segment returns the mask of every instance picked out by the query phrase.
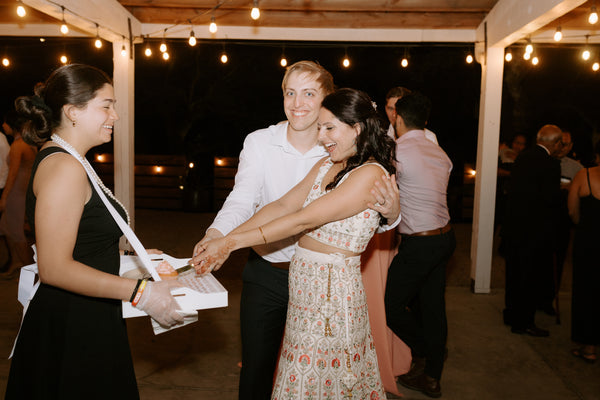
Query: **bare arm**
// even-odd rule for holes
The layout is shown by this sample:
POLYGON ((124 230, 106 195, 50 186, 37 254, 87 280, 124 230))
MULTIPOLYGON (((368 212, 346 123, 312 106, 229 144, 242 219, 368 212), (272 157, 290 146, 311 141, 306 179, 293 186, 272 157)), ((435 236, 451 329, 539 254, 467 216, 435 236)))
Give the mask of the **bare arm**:
POLYGON ((380 213, 382 217, 387 220, 387 224, 390 227, 380 227, 382 232, 391 229, 399 224, 400 220, 400 206, 399 189, 395 179, 395 175, 388 176, 383 174, 380 180, 376 180, 374 186, 371 190, 371 194, 375 197, 376 203, 369 203, 368 207, 380 213))
POLYGON ((28 146, 21 140, 17 140, 10 148, 8 157, 9 159, 8 170, 8 174, 3 193, 0 199, 0 212, 4 211, 6 207, 6 203, 8 196, 12 189, 16 180, 17 176, 20 166, 23 154, 24 148, 23 146, 28 146))
POLYGON ((585 169, 581 169, 575 176, 573 180, 569 189, 567 204, 568 203, 569 216, 576 225, 579 221, 580 213, 579 214, 580 206, 580 198, 582 194, 581 191, 586 189, 584 184, 586 179, 585 169))
POLYGON ((136 284, 135 280, 127 279, 97 270, 74 260, 73 255, 79 224, 84 206, 91 196, 91 189, 84 168, 72 157, 65 154, 56 154, 42 161, 35 176, 33 187, 37 199, 35 212, 36 240, 40 280, 44 283, 76 293, 89 296, 117 299, 129 301, 136 284))
POLYGON ((374 183, 380 176, 381 169, 376 166, 366 166, 355 171, 341 184, 337 188, 311 203, 307 206, 296 211, 273 220, 262 226, 240 232, 233 233, 222 239, 216 240, 208 243, 206 250, 198 259, 199 263, 206 262, 202 267, 196 267, 199 272, 209 271, 216 265, 220 265, 232 251, 242 248, 275 241, 298 234, 310 229, 332 221, 343 219, 356 214, 368 208, 368 204, 374 202, 375 198, 370 191, 374 183))

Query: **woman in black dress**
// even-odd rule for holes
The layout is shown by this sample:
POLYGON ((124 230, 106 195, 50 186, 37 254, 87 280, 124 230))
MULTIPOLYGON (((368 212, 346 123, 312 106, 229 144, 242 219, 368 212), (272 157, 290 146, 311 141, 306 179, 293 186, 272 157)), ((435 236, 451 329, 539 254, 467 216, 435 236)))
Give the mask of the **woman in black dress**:
POLYGON ((600 241, 600 141, 595 148, 597 167, 581 169, 574 178, 569 191, 568 203, 569 213, 576 225, 573 247, 572 312, 572 340, 580 346, 572 350, 572 354, 583 359, 589 363, 593 363, 597 360, 596 348, 600 343, 600 293, 597 286, 600 279, 600 256, 598 252, 598 245, 600 241))
MULTIPOLYGON (((25 141, 42 146, 34 163, 26 201, 26 211, 35 233, 39 274, 41 284, 30 303, 22 324, 11 365, 5 399, 139 399, 128 341, 125 322, 122 318, 121 301, 131 301, 161 324, 169 326, 182 321, 170 291, 171 283, 138 281, 119 277, 119 239, 122 233, 88 178, 85 170, 92 167, 82 157, 93 147, 110 141, 117 116, 114 107, 115 100, 111 80, 104 72, 86 65, 72 64, 55 70, 44 84, 37 84, 34 96, 21 97, 15 102, 17 111, 27 119, 23 134, 25 141), (65 147, 77 151, 78 158, 66 152, 65 147)), ((107 196, 123 218, 128 219, 127 211, 99 181, 107 196)))

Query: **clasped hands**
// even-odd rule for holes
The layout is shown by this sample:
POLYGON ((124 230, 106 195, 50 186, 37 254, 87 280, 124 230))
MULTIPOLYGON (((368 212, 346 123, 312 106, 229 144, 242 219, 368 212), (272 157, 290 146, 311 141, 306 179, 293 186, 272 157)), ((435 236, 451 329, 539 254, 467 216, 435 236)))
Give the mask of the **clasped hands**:
POLYGON ((210 229, 202 240, 198 242, 194 248, 193 257, 188 264, 192 265, 195 269, 197 274, 205 274, 220 269, 229 256, 233 248, 232 239, 228 237, 224 237, 221 233, 213 229, 210 229))

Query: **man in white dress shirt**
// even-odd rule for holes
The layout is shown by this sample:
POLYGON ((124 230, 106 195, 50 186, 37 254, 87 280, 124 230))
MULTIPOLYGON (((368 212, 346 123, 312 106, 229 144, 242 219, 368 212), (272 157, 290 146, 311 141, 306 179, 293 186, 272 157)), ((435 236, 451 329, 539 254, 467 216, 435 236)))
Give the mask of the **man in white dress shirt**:
MULTIPOLYGON (((329 72, 315 62, 301 61, 289 66, 283 79, 284 110, 288 121, 253 132, 246 137, 240 157, 234 187, 203 239, 195 246, 194 255, 202 251, 201 246, 205 241, 225 235, 247 220, 263 206, 278 199, 304 178, 317 161, 328 154, 318 141, 317 120, 323 98, 334 90, 333 78, 329 72)), ((243 286, 241 298, 240 317, 242 344, 242 368, 240 376, 239 399, 270 399, 279 349, 284 331, 288 301, 288 266, 294 251, 295 237, 275 243, 253 247, 243 273, 243 286)), ((373 189, 379 204, 368 205, 393 221, 399 219, 399 201, 388 188, 392 181, 382 177, 383 184, 373 189)))

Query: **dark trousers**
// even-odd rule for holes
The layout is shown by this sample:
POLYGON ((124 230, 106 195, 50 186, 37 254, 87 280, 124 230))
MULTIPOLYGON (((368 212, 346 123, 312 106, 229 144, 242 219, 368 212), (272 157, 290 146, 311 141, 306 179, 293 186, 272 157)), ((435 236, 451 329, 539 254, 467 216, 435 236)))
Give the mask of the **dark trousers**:
POLYGON ((443 235, 420 237, 403 237, 399 249, 390 266, 388 273, 385 294, 385 303, 387 323, 391 330, 410 347, 413 357, 422 357, 426 359, 425 373, 432 378, 440 379, 443 367, 447 335, 447 325, 445 303, 446 265, 456 246, 455 231, 451 230, 443 235))
POLYGON ((550 275, 553 268, 553 260, 552 247, 541 241, 530 242, 523 240, 515 240, 506 238, 506 273, 504 318, 506 323, 517 329, 521 330, 534 325, 535 311, 543 283, 541 278, 550 275))
POLYGON ((243 287, 241 295, 240 317, 242 346, 242 366, 239 387, 239 400, 261 400, 270 399, 279 350, 282 340, 285 326, 289 296, 288 291, 288 271, 274 267, 252 251, 243 272, 243 287))

